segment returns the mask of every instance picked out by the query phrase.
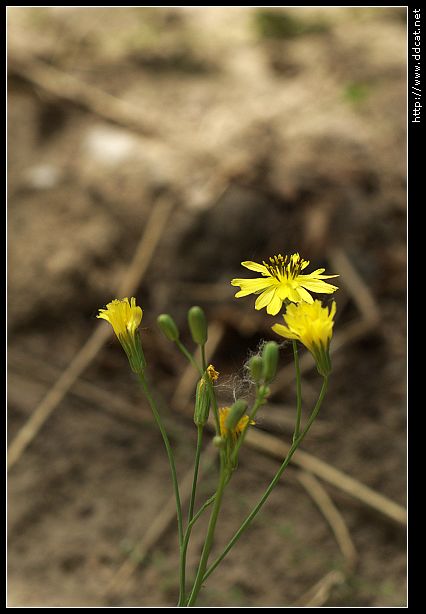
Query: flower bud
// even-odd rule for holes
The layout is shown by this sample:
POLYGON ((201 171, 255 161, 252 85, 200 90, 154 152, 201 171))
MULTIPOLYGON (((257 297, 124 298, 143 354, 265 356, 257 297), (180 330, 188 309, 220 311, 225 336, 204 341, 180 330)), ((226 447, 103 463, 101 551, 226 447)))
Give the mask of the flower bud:
POLYGON ((254 382, 259 383, 262 378, 263 368, 263 361, 261 355, 253 355, 249 362, 249 370, 251 377, 254 382))
POLYGON ((274 377, 276 373, 279 353, 278 345, 275 341, 271 341, 266 343, 263 349, 262 355, 263 365, 263 376, 266 382, 271 381, 274 377))
POLYGON ((246 412, 248 405, 246 401, 241 398, 234 403, 230 409, 225 421, 225 428, 230 431, 234 431, 237 425, 246 412))
POLYGON ((270 392, 270 387, 267 385, 263 385, 259 387, 258 396, 259 396, 264 399, 265 399, 269 396, 270 392))
POLYGON ((188 322, 193 341, 199 345, 203 345, 206 343, 208 334, 207 329, 207 323, 205 314, 203 310, 198 306, 192 306, 188 312, 188 322))
POLYGON ((210 395, 208 385, 203 377, 198 383, 196 390, 196 397, 194 415, 194 423, 198 426, 204 426, 208 419, 210 407, 210 395))
POLYGON ((225 444, 225 441, 221 436, 217 435, 213 438, 213 443, 216 447, 220 448, 224 448, 225 444))
POLYGON ((167 338, 171 341, 176 342, 179 338, 179 331, 176 324, 173 319, 169 314, 160 314, 157 319, 157 323, 159 327, 167 338))

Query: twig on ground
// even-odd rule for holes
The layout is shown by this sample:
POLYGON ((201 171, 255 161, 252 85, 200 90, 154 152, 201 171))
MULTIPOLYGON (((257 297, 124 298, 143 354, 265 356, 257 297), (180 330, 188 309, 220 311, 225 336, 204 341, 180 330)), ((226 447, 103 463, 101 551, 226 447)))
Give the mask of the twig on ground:
POLYGON ((332 269, 339 272, 341 282, 358 308, 365 322, 377 324, 380 318, 380 312, 376 301, 372 293, 347 256, 343 249, 339 248, 334 248, 329 255, 329 259, 332 269))
POLYGON ((313 500, 327 521, 335 537, 336 541, 345 560, 345 569, 349 572, 354 569, 358 556, 348 528, 341 514, 336 507, 331 497, 315 476, 311 473, 300 469, 297 473, 297 479, 302 485, 313 500))
POLYGON ((305 593, 293 604, 294 606, 315 607, 319 607, 326 603, 333 589, 338 586, 343 584, 346 580, 346 576, 342 571, 336 570, 332 570, 324 576, 310 589, 305 593))
POLYGON ((330 496, 318 480, 309 472, 303 470, 299 470, 296 475, 298 480, 315 503, 330 526, 345 562, 345 567, 344 571, 334 570, 326 574, 312 587, 301 596, 294 605, 309 606, 321 606, 326 603, 333 589, 337 586, 342 584, 346 581, 348 574, 353 573, 358 557, 358 555, 350 534, 349 530, 342 516, 336 507, 330 496))
MULTIPOLYGON (((8 469, 14 466, 30 443, 34 438, 48 418, 65 396, 78 377, 87 367, 98 353, 112 332, 110 327, 102 326, 98 324, 87 341, 35 409, 31 416, 19 431, 11 443, 8 450, 8 469)), ((134 292, 145 274, 152 257, 172 210, 173 204, 170 198, 165 197, 156 203, 146 224, 132 261, 117 291, 117 295, 124 296, 134 292)))
POLYGON ((9 75, 14 75, 30 83, 50 96, 61 100, 65 100, 94 114, 108 121, 138 132, 149 137, 159 137, 158 128, 153 128, 153 122, 148 123, 146 119, 137 107, 100 89, 42 61, 15 51, 10 57, 9 66, 9 75))
MULTIPOLYGON (((165 504, 160 507, 158 513, 141 540, 132 550, 126 559, 113 575, 106 588, 102 593, 105 596, 111 596, 119 592, 122 593, 125 589, 131 577, 138 567, 144 562, 154 546, 162 537, 175 519, 176 515, 176 506, 174 497, 170 497, 165 504)), ((185 475, 181 483, 180 491, 182 504, 187 503, 191 494, 193 474, 192 467, 185 475)), ((208 469, 213 462, 217 454, 217 450, 212 444, 204 451, 204 470, 208 469)))
MULTIPOLYGON (((33 405, 26 391, 27 387, 36 384, 39 388, 44 389, 52 384, 60 375, 60 369, 47 364, 42 360, 16 350, 10 350, 9 355, 9 396, 12 403, 27 412, 31 410, 33 405), (27 371, 23 372, 26 367, 27 371)), ((69 393, 82 401, 89 406, 102 411, 126 422, 137 424, 138 426, 152 423, 152 414, 148 406, 140 405, 136 408, 122 397, 78 377, 69 393)))
MULTIPOLYGON (((335 468, 317 457, 298 449, 292 459, 293 463, 355 498, 371 508, 379 512, 385 517, 402 526, 406 526, 406 510, 400 505, 396 503, 353 478, 335 468)), ((281 460, 286 456, 290 446, 274 436, 252 428, 247 434, 246 441, 248 445, 262 452, 281 460)))

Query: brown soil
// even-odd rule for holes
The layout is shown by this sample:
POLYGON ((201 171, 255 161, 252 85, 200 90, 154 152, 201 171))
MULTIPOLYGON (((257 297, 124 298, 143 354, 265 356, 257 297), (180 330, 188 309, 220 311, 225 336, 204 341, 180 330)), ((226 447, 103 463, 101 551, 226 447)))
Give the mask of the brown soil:
MULTIPOLYGON (((187 308, 196 302, 204 307, 211 322, 220 322, 226 330, 213 362, 221 373, 220 400, 228 403, 242 375, 241 365, 262 338, 272 338, 270 315, 253 312, 253 296, 234 301, 229 279, 241 275, 240 261, 296 251, 331 271, 333 248, 342 249, 372 294, 381 318, 377 328, 336 352, 330 390, 318 421, 302 448, 404 506, 405 500, 405 95, 406 13, 404 8, 299 9, 265 13, 256 9, 142 9, 13 8, 8 11, 9 51, 9 435, 11 440, 96 326, 96 310, 108 302, 128 265, 152 208, 165 196, 174 202, 173 213, 136 296, 144 308, 143 333, 145 350, 161 397, 170 401, 186 365, 156 330, 155 315, 169 310, 184 331, 187 308), (108 122, 107 114, 55 95, 37 82, 35 66, 55 69, 129 103, 139 126, 108 122)), ((172 495, 163 445, 137 383, 131 376, 118 344, 111 339, 81 377, 112 397, 110 407, 74 386, 9 473, 9 606, 155 606, 176 604, 176 527, 171 524, 127 585, 105 594, 110 579, 172 495)), ((344 560, 326 521, 297 479, 297 470, 292 466, 258 518, 202 591, 200 606, 287 606, 297 602, 327 571, 345 569, 344 560)), ((321 602, 329 606, 405 606, 405 530, 339 490, 326 486, 348 527, 360 558, 355 570, 321 602)), ((276 469, 277 462, 247 447, 225 502, 217 536, 217 552, 261 494, 276 469)), ((173 407, 166 413, 181 476, 190 468, 195 438, 193 421, 173 407)), ((276 392, 264 414, 282 416, 272 426, 266 417, 255 426, 290 441, 287 407, 294 405, 294 389, 276 392)), ((341 279, 336 332, 361 317, 355 296, 341 279)), ((188 561, 195 566, 207 517, 194 534, 188 561)), ((214 489, 215 471, 205 471, 199 502, 214 489)), ((311 370, 305 376, 307 401, 319 385, 318 376, 311 370)), ((281 352, 281 367, 291 362, 291 346, 281 352)))

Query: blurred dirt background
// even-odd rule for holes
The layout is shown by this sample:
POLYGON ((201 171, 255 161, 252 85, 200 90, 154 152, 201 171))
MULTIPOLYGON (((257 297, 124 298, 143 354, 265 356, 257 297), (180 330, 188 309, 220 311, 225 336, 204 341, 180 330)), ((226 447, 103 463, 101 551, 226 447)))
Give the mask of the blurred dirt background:
MULTIPOLYGON (((116 296, 124 279, 144 310, 142 338, 170 432, 181 477, 188 473, 196 440, 190 411, 194 382, 183 360, 156 330, 155 317, 166 310, 174 315, 187 342, 186 309, 200 303, 212 323, 211 360, 220 372, 219 394, 222 404, 230 401, 242 378, 242 364, 261 339, 273 338, 271 316, 253 310, 254 297, 236 300, 229 279, 242 276, 241 260, 262 260, 275 253, 297 251, 328 272, 340 274, 333 373, 330 390, 320 416, 293 463, 251 529, 208 581, 198 603, 213 606, 401 606, 405 604, 405 435, 406 8, 255 9, 231 8, 51 8, 8 9, 9 438, 13 452, 9 474, 9 606, 155 606, 176 604, 177 568, 175 519, 167 506, 172 492, 165 453, 144 398, 106 324, 95 319, 97 309, 116 296), (341 472, 333 478, 318 474, 322 463, 341 472), (357 481, 352 493, 345 489, 342 473, 357 481), (303 452, 311 454, 311 468, 304 467, 303 452), (363 498, 361 484, 371 488, 363 498)), ((279 466, 272 449, 290 441, 294 401, 291 345, 281 351, 280 376, 254 430, 269 443, 247 445, 220 520, 216 550, 226 543, 279 466)), ((305 416, 319 388, 318 376, 304 358, 305 416)), ((214 467, 204 469, 199 502, 213 490, 215 479, 214 467)), ((201 533, 195 530, 188 561, 194 566, 201 546, 201 533)))

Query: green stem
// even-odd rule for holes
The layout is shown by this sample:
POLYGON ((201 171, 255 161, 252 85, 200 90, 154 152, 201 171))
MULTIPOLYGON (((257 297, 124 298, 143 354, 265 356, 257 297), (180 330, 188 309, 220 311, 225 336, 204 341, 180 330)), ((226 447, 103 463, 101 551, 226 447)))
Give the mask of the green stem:
POLYGON ((300 432, 300 428, 302 411, 302 405, 301 382, 301 377, 297 344, 298 343, 293 339, 293 348, 296 377, 297 399, 296 419, 295 428, 293 438, 293 443, 298 437, 300 432))
POLYGON ((202 363, 203 372, 205 372, 207 368, 206 356, 205 351, 205 344, 204 344, 199 347, 201 347, 201 351, 202 363))
POLYGON ((181 352, 194 367, 197 370, 201 377, 203 376, 203 372, 202 370, 196 361, 193 356, 187 349, 179 339, 178 338, 175 342, 178 348, 181 352))
MULTIPOLYGON (((181 565, 182 566, 186 565, 186 555, 193 526, 208 506, 212 504, 216 497, 216 493, 206 501, 192 518, 188 525, 184 536, 183 545, 180 553, 181 565)), ((182 595, 182 598, 179 599, 178 607, 182 607, 186 605, 186 595, 182 595)))
POLYGON ((194 465, 194 473, 190 500, 188 514, 188 523, 190 523, 193 517, 193 513, 195 501, 196 491, 198 476, 199 466, 202 446, 203 434, 203 426, 199 425, 197 428, 197 442, 195 458, 194 465))
POLYGON ((208 558, 212 547, 215 529, 222 502, 223 495, 227 481, 227 474, 224 453, 221 451, 220 458, 221 465, 219 481, 214 501, 214 506, 211 514, 206 537, 197 573, 192 591, 188 602, 188 606, 194 606, 202 585, 207 566, 208 558))
MULTIPOLYGON (((145 395, 151 407, 155 419, 161 433, 168 457, 176 503, 176 504, 179 544, 181 550, 183 543, 183 531, 182 512, 179 489, 174 458, 168 437, 154 399, 150 391, 144 374, 141 371, 138 375, 145 395)), ((184 594, 185 590, 185 581, 184 574, 180 569, 180 595, 184 594)))
MULTIPOLYGON (((195 523, 202 514, 207 508, 209 506, 213 503, 216 497, 216 493, 214 493, 201 507, 196 513, 193 517, 188 525, 187 531, 192 528, 195 523)), ((185 537, 184 540, 185 542, 185 537)))
POLYGON ((194 472, 191 493, 188 512, 188 525, 183 539, 183 543, 180 552, 180 574, 184 577, 180 577, 180 586, 185 587, 183 593, 181 591, 178 606, 183 606, 186 599, 186 555, 192 526, 191 522, 193 518, 197 483, 203 436, 203 426, 198 425, 197 428, 197 442, 194 465, 194 472))
POLYGON ((273 489, 279 480, 282 474, 288 465, 295 451, 306 435, 314 421, 319 411, 327 390, 328 381, 328 377, 324 377, 322 386, 319 397, 305 428, 299 436, 293 443, 285 459, 268 487, 256 506, 247 517, 233 537, 229 542, 223 552, 207 570, 202 580, 205 581, 216 568, 238 540, 244 531, 249 525, 263 506, 273 489))

